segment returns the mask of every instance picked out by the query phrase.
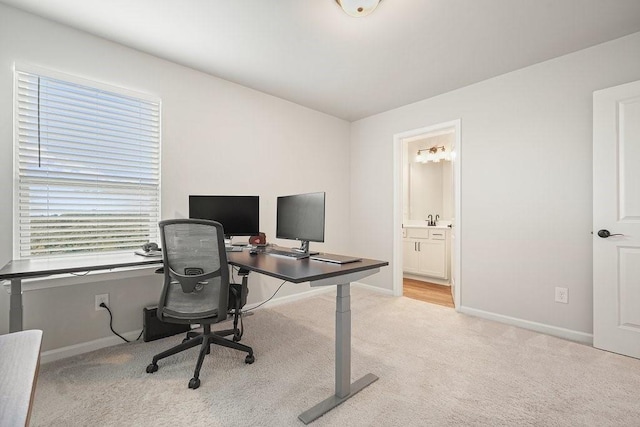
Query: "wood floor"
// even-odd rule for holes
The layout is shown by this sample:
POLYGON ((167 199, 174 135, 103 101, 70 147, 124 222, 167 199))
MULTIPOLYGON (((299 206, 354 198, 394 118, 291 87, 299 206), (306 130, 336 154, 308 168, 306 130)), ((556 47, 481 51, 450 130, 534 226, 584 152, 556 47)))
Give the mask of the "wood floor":
POLYGON ((450 287, 412 279, 404 278, 403 281, 403 295, 409 298, 415 299, 427 302, 452 308, 454 308, 454 305, 450 287))

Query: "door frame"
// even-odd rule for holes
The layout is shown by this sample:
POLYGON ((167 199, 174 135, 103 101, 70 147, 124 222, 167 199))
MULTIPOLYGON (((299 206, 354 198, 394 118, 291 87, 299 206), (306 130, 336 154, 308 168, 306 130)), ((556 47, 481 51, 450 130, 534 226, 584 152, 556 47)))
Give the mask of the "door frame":
POLYGON ((452 232, 455 237, 452 241, 451 255, 452 271, 452 285, 454 289, 453 297, 456 311, 460 311, 461 305, 461 223, 461 139, 461 118, 441 123, 395 134, 393 140, 394 199, 393 230, 393 296, 403 296, 403 263, 402 237, 403 201, 403 175, 404 155, 403 144, 404 140, 417 137, 424 134, 432 133, 446 129, 455 128, 455 156, 453 160, 455 219, 454 228, 452 232))

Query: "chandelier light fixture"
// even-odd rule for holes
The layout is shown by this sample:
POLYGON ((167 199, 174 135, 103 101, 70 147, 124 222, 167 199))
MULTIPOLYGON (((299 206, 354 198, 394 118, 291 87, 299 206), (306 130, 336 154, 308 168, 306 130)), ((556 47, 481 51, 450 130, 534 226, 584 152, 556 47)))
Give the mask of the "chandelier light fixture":
POLYGON ((451 161, 452 157, 452 153, 446 150, 445 146, 434 146, 432 147, 418 150, 417 155, 415 161, 421 163, 433 162, 437 163, 441 161, 451 161))
POLYGON ((382 0, 336 0, 336 3, 338 3, 344 11, 344 12, 353 17, 363 17, 368 15, 374 11, 380 2, 382 0))

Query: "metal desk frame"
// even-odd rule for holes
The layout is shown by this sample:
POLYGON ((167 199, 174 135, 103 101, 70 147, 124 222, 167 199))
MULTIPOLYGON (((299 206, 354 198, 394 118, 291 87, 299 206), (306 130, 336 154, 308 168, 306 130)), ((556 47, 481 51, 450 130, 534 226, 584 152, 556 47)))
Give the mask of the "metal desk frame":
MULTIPOLYGON (((307 259, 299 260, 286 259, 262 254, 252 256, 244 252, 228 254, 229 263, 243 269, 256 272, 295 283, 310 282, 311 287, 336 286, 335 361, 335 393, 298 416, 304 424, 308 424, 342 403, 378 379, 376 375, 369 373, 351 384, 351 321, 350 298, 350 283, 379 272, 380 267, 387 266, 388 262, 366 259, 357 262, 340 265, 307 259)), ((243 278, 243 285, 246 284, 247 274, 243 278)))

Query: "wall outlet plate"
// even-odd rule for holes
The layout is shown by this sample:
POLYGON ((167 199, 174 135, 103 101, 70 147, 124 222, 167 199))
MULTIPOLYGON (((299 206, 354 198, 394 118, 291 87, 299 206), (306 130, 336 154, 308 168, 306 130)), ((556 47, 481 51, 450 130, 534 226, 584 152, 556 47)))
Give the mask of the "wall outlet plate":
POLYGON ((561 303, 568 304, 568 288, 560 287, 556 287, 555 290, 555 301, 561 303))
POLYGON ((99 295, 95 295, 95 310, 97 311, 101 310, 105 310, 105 308, 99 306, 103 301, 106 306, 109 306, 109 294, 101 294, 99 295))

